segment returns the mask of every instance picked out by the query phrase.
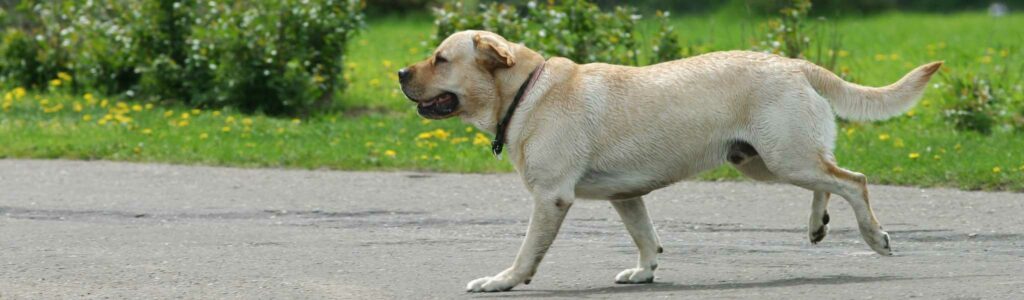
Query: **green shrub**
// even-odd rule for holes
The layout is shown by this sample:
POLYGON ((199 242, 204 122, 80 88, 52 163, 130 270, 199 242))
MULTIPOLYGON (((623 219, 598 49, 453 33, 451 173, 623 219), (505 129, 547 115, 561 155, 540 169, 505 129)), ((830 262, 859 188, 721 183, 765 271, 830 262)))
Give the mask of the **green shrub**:
POLYGON ((365 24, 362 13, 365 3, 359 0, 65 0, 23 0, 18 7, 20 26, 12 26, 5 33, 0 49, 0 80, 9 84, 43 89, 60 72, 70 74, 72 90, 83 89, 157 101, 181 102, 193 106, 234 106, 246 112, 262 111, 271 114, 303 114, 329 108, 346 86, 342 76, 345 50, 349 40, 365 24))
POLYGON ((437 29, 434 42, 437 43, 456 31, 472 29, 482 29, 498 33, 511 41, 521 42, 547 56, 563 56, 579 63, 600 62, 636 65, 641 64, 640 57, 650 57, 649 63, 679 58, 682 52, 678 47, 678 39, 667 24, 667 14, 657 14, 658 18, 662 19, 662 25, 652 41, 641 41, 636 23, 641 17, 634 8, 619 6, 609 12, 603 11, 596 5, 587 0, 540 4, 532 0, 523 8, 505 4, 492 3, 473 8, 465 7, 459 2, 450 2, 435 10, 435 22, 437 29), (650 47, 640 47, 646 44, 650 47))
POLYGON ((835 26, 831 26, 824 17, 820 17, 815 21, 809 20, 812 4, 810 0, 787 0, 788 5, 778 10, 778 17, 759 25, 760 30, 752 40, 754 50, 768 52, 792 58, 799 58, 808 60, 835 72, 838 62, 841 38, 835 26))

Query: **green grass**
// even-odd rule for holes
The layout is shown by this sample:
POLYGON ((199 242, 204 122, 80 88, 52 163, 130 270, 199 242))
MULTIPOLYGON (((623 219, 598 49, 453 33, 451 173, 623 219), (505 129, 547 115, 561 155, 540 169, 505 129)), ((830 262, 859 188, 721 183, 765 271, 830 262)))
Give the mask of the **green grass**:
MULTIPOLYGON (((431 49, 424 43, 433 33, 431 21, 426 15, 372 19, 366 32, 354 39, 347 60, 346 75, 351 83, 339 105, 344 113, 324 115, 297 121, 259 116, 245 116, 231 110, 193 113, 186 107, 158 107, 134 111, 127 100, 128 112, 118 109, 116 99, 101 108, 99 96, 91 106, 82 96, 58 92, 25 95, 0 114, 0 157, 93 159, 259 167, 323 168, 353 170, 393 170, 402 169, 461 172, 505 172, 513 170, 506 161, 496 161, 488 151, 489 136, 479 137, 480 133, 457 120, 425 122, 415 115, 413 105, 402 97, 393 74, 400 67, 423 58, 431 49), (101 125, 98 121, 112 111, 132 119, 123 125, 115 119, 101 125), (184 112, 188 112, 188 125, 179 126, 184 112), (65 106, 57 112, 44 112, 59 104, 65 106), (76 101, 82 106, 81 112, 74 109, 76 101)), ((881 123, 842 123, 836 153, 841 165, 866 174, 873 183, 1024 191, 1024 134, 1001 129, 989 136, 956 131, 942 118, 942 108, 950 103, 941 97, 941 88, 929 87, 921 104, 911 114, 881 123)), ((948 15, 892 13, 860 19, 842 19, 838 23, 848 55, 839 62, 860 84, 881 85, 891 83, 915 66, 934 60, 946 60, 946 72, 1003 68, 1013 70, 1024 69, 1024 16, 1018 14, 996 20, 978 12, 948 15), (997 54, 1007 49, 1007 58, 997 54), (984 64, 984 56, 993 58, 984 64)), ((755 23, 721 15, 685 16, 674 21, 683 42, 710 50, 745 49, 749 40, 743 36, 755 23)), ((735 170, 725 167, 703 174, 704 179, 741 178, 735 170)))

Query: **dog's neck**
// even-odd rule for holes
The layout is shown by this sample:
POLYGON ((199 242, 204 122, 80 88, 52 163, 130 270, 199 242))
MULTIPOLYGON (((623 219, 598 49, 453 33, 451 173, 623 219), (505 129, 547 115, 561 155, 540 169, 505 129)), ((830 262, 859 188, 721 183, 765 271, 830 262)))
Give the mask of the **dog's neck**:
POLYGON ((493 154, 499 159, 501 159, 501 154, 507 140, 507 135, 512 118, 518 108, 520 103, 542 74, 546 62, 541 60, 541 63, 532 70, 529 75, 518 88, 508 104, 503 114, 499 114, 500 119, 498 119, 494 138, 491 145, 493 154))

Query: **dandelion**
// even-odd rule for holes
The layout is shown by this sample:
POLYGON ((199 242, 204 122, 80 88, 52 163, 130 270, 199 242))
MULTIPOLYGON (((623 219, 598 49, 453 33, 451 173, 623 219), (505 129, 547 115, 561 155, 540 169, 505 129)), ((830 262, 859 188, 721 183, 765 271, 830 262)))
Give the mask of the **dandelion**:
POLYGON ((234 124, 236 120, 235 119, 233 116, 227 116, 229 117, 225 118, 225 123, 230 124, 234 124))
POLYGON ((57 76, 60 80, 67 82, 70 82, 72 79, 70 75, 68 73, 64 72, 59 72, 58 71, 57 76))
POLYGON ((845 129, 845 133, 847 136, 851 136, 856 132, 856 128, 852 127, 850 127, 845 129))
POLYGON ((206 133, 204 132, 200 134, 199 137, 200 140, 205 140, 210 136, 206 133))
POLYGON ((166 118, 168 118, 174 115, 174 111, 173 110, 169 110, 169 111, 164 112, 163 116, 166 118))
POLYGON ((1000 49, 999 56, 1003 58, 1004 58, 1008 57, 1009 53, 1010 52, 1006 49, 1002 49, 1001 51, 1000 49))
POLYGON ((301 120, 297 118, 293 118, 291 122, 295 125, 299 125, 301 122, 301 120))
POLYGON ((474 130, 473 127, 466 127, 465 130, 465 132, 470 133, 474 130))
POLYGON ((394 150, 389 149, 384 152, 384 155, 389 157, 394 158, 395 158, 397 154, 398 153, 394 150))
POLYGON ((998 174, 999 172, 1000 174, 1002 170, 1001 167, 997 166, 992 168, 992 172, 998 174))
POLYGON ((215 117, 221 116, 222 112, 218 110, 216 110, 212 112, 211 115, 215 117))
POLYGON ((912 152, 908 154, 908 158, 914 160, 918 159, 921 156, 920 153, 916 152, 912 152))
POLYGON ((22 87, 18 87, 13 90, 14 97, 16 100, 21 98, 25 96, 26 94, 26 89, 22 87))
POLYGON ((439 155, 435 155, 434 154, 433 159, 437 161, 441 160, 441 157, 439 155))
POLYGON ((132 106, 131 109, 136 112, 139 112, 143 110, 143 107, 140 105, 136 104, 132 106))
POLYGON ((392 62, 389 60, 383 60, 382 63, 383 67, 386 68, 390 69, 392 66, 392 62))
POLYGON ((453 144, 458 144, 470 141, 468 137, 456 137, 458 138, 454 138, 449 141, 453 144))
POLYGON ((881 141, 886 141, 890 139, 890 135, 886 133, 881 133, 883 134, 879 134, 878 139, 881 141))
POLYGON ((75 112, 80 112, 84 109, 82 104, 76 101, 72 103, 72 110, 75 112))
POLYGON ((190 114, 197 115, 201 114, 202 111, 199 109, 192 109, 190 114))
POLYGON ((992 63, 992 56, 987 55, 979 58, 978 61, 983 64, 988 64, 992 63))
POLYGON ((144 109, 147 110, 151 110, 154 106, 154 105, 150 103, 146 103, 148 104, 145 104, 144 109))
POLYGON ((912 117, 916 114, 916 111, 913 109, 912 109, 906 112, 906 114, 907 116, 912 117))
POLYGON ((62 83, 63 82, 59 79, 54 79, 49 82, 50 86, 55 87, 59 87, 62 83))
POLYGON ((150 135, 152 134, 152 130, 149 128, 143 128, 145 129, 141 130, 141 133, 145 135, 150 135))
POLYGON ((189 125, 191 123, 187 120, 182 120, 178 122, 177 121, 177 126, 180 127, 185 127, 189 125))
POLYGON ((473 145, 475 146, 490 145, 491 141, 490 140, 487 136, 483 134, 478 132, 474 137, 473 141, 473 145))
POLYGON ((225 126, 221 128, 221 131, 226 133, 231 131, 231 127, 227 126, 225 126))
POLYGON ((138 154, 140 154, 142 150, 141 147, 136 146, 136 147, 133 148, 133 153, 138 154))
POLYGON ((371 80, 370 79, 369 84, 373 87, 378 87, 381 85, 381 81, 379 79, 375 78, 371 80))
POLYGON ((420 133, 417 137, 417 139, 428 139, 432 137, 432 133, 430 132, 422 132, 424 133, 420 133))
POLYGON ((180 119, 185 120, 189 119, 190 118, 190 114, 187 112, 185 112, 180 115, 180 119))
POLYGON ((100 107, 106 108, 108 106, 109 102, 107 99, 104 99, 100 101, 100 107))
POLYGON ((82 120, 87 122, 92 120, 93 118, 93 116, 89 114, 86 114, 82 116, 82 120))
POLYGON ((242 121, 241 121, 244 126, 252 126, 253 124, 253 120, 250 118, 243 118, 242 121))
POLYGON ((431 132, 432 135, 437 138, 443 140, 447 140, 450 135, 450 133, 444 130, 439 128, 431 132))

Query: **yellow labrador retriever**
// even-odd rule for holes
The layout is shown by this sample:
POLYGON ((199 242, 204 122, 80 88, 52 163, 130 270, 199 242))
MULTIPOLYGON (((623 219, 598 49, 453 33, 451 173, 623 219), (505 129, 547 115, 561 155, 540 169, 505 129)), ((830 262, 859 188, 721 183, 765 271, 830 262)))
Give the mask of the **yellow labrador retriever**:
POLYGON ((649 283, 653 280, 661 245, 641 196, 727 162, 748 176, 760 180, 787 182, 814 191, 808 232, 811 243, 820 242, 827 233, 829 194, 841 195, 853 207, 862 237, 873 250, 882 255, 891 255, 888 233, 883 231, 870 206, 865 175, 838 167, 833 154, 836 131, 834 115, 853 120, 880 120, 896 116, 913 106, 942 62, 935 62, 916 68, 897 82, 882 88, 866 87, 844 81, 832 73, 809 62, 762 53, 741 51, 718 52, 644 67, 632 67, 597 63, 580 65, 562 57, 546 59, 537 52, 488 31, 462 31, 449 36, 428 59, 399 70, 399 80, 406 96, 417 104, 419 114, 432 120, 457 116, 496 137, 492 148, 498 156, 504 148, 535 200, 527 235, 511 267, 492 276, 469 281, 467 290, 474 292, 506 291, 521 283, 528 284, 576 198, 611 200, 639 250, 638 266, 618 273, 615 283, 649 283))

